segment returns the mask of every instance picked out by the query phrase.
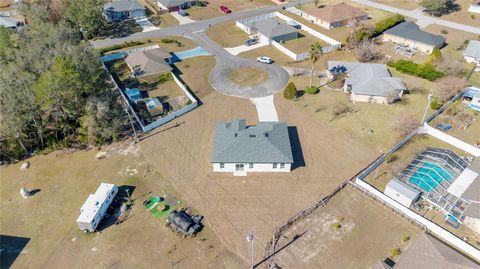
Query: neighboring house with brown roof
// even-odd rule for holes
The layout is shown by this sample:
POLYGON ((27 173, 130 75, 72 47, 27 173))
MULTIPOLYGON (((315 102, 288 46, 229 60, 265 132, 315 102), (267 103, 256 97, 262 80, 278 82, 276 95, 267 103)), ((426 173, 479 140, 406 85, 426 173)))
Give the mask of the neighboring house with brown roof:
POLYGON ((423 233, 418 236, 404 252, 393 266, 391 266, 383 262, 379 262, 372 267, 376 269, 384 268, 389 269, 412 269, 427 268, 450 269, 477 269, 480 265, 476 263, 454 249, 445 244, 439 240, 429 235, 423 233))
POLYGON ((333 5, 329 5, 319 8, 314 8, 306 10, 302 13, 302 17, 327 29, 331 29, 341 27, 347 25, 352 21, 359 21, 368 19, 368 14, 361 10, 344 3, 333 5))
POLYGON ((136 77, 143 78, 149 80, 145 77, 154 76, 158 76, 158 75, 171 72, 172 68, 169 63, 170 63, 171 56, 168 52, 161 48, 152 49, 130 53, 129 53, 125 60, 127 64, 132 71, 136 77))

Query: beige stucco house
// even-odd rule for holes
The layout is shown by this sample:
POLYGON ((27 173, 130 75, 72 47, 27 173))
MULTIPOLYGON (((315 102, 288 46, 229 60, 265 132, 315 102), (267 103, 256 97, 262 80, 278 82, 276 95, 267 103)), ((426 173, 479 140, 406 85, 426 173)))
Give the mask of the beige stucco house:
POLYGON ((382 38, 382 42, 391 42, 412 48, 426 54, 431 54, 434 49, 443 47, 445 43, 445 38, 439 35, 435 35, 421 30, 418 25, 412 22, 403 22, 385 31, 382 38))
POLYGON ((329 5, 319 8, 315 8, 309 9, 302 13, 302 17, 306 19, 327 29, 331 29, 348 25, 352 21, 359 21, 368 19, 368 14, 359 9, 353 7, 345 3, 339 3, 341 4, 329 5))

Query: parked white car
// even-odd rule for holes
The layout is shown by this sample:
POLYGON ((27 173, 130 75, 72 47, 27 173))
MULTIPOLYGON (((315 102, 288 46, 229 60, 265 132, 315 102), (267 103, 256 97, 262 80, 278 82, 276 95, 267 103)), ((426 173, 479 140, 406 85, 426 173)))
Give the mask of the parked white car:
POLYGON ((256 59, 257 61, 262 63, 271 64, 273 62, 271 58, 264 56, 260 56, 262 57, 259 57, 256 59))

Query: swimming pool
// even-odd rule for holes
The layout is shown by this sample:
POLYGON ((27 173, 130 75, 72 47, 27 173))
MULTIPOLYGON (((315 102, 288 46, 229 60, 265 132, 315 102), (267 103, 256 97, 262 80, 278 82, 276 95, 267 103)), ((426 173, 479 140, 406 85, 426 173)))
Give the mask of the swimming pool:
POLYGON ((197 47, 192 49, 176 52, 173 54, 180 60, 182 60, 198 56, 205 56, 209 55, 209 52, 202 47, 200 46, 197 47))
POLYGON ((426 192, 430 192, 434 190, 443 180, 447 180, 449 182, 454 178, 453 174, 437 164, 429 162, 425 162, 414 174, 410 176, 409 181, 410 183, 414 184, 419 187, 426 192))

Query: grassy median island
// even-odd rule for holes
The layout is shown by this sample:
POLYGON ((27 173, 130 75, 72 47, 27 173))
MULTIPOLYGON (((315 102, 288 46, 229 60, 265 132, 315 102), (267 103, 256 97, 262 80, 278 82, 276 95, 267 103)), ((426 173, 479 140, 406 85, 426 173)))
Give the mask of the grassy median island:
POLYGON ((240 85, 245 86, 254 86, 259 85, 263 83, 269 78, 268 74, 264 70, 254 67, 240 67, 242 68, 237 68, 232 70, 229 74, 229 78, 234 82, 240 85))

